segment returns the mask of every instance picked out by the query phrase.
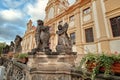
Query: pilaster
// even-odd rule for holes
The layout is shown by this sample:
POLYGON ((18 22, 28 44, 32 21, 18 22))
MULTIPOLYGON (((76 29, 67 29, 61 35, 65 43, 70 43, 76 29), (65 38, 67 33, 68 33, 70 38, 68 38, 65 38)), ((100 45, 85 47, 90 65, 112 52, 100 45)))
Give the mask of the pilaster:
POLYGON ((107 41, 108 37, 106 27, 107 27, 105 23, 104 12, 102 7, 101 0, 92 0, 93 14, 95 26, 96 34, 96 39, 97 37, 96 41, 97 40, 96 42, 100 44, 98 45, 101 45, 99 46, 98 46, 100 50, 100 47, 101 46, 101 50, 100 52, 109 52, 110 50, 109 46, 109 42, 107 41))
POLYGON ((82 31, 81 24, 81 20, 80 16, 81 18, 80 13, 80 9, 78 9, 80 8, 76 9, 75 14, 75 20, 76 34, 76 46, 77 52, 81 52, 77 54, 82 54, 83 53, 83 49, 82 46, 83 48, 82 42, 82 38, 81 29, 82 31))

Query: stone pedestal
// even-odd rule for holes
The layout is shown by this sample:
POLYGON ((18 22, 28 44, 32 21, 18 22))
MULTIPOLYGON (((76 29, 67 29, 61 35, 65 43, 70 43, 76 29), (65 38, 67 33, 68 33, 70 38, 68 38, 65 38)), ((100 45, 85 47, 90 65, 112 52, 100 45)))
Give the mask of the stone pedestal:
POLYGON ((71 54, 67 55, 69 54, 52 55, 47 55, 43 52, 40 52, 35 55, 34 56, 32 55, 29 56, 29 61, 27 65, 29 65, 27 66, 31 68, 29 69, 31 69, 29 74, 30 74, 29 78, 30 76, 29 80, 71 80, 71 72, 75 64, 74 63, 75 58, 76 60, 76 56, 75 54, 71 54))

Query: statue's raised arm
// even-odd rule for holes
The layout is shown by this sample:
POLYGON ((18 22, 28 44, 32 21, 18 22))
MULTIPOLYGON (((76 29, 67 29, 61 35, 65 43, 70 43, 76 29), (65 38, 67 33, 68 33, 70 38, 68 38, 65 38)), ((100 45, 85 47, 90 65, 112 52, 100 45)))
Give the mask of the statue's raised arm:
POLYGON ((68 27, 68 23, 65 23, 63 27, 64 30, 67 34, 68 27))

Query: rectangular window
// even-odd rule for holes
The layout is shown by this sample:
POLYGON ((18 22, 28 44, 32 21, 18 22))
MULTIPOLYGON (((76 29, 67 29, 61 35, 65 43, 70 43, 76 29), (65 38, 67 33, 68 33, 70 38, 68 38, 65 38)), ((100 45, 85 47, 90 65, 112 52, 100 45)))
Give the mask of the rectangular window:
POLYGON ((75 32, 74 32, 70 34, 70 36, 73 46, 75 43, 75 32))
POLYGON ((89 29, 85 29, 86 42, 94 42, 93 31, 93 29, 91 28, 87 28, 89 29))
POLYGON ((74 21, 74 15, 73 15, 69 17, 69 21, 71 22, 74 21))
POLYGON ((90 7, 87 8, 83 10, 83 14, 89 14, 91 11, 90 7))
POLYGON ((69 17, 69 25, 70 27, 74 27, 75 26, 74 21, 75 20, 74 15, 73 15, 69 17))
POLYGON ((113 37, 117 37, 120 36, 120 16, 118 16, 110 19, 112 32, 113 36, 113 37))

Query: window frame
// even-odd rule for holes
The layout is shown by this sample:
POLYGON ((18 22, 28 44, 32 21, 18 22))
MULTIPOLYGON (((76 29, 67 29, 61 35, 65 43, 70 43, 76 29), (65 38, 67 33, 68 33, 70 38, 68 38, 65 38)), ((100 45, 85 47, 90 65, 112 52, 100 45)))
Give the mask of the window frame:
POLYGON ((120 15, 109 19, 110 21, 110 22, 111 28, 110 26, 111 29, 112 37, 120 37, 120 15))
POLYGON ((74 32, 70 33, 70 37, 72 45, 75 45, 76 43, 76 34, 77 33, 74 32), (74 37, 73 35, 74 33, 74 37))
POLYGON ((69 18, 69 22, 73 22, 75 20, 75 16, 73 15, 72 14, 69 18))
POLYGON ((91 13, 91 7, 86 7, 88 8, 83 9, 83 15, 86 15, 91 13))
POLYGON ((94 42, 94 36, 93 27, 89 27, 89 28, 84 29, 85 33, 85 42, 87 43, 94 42))

